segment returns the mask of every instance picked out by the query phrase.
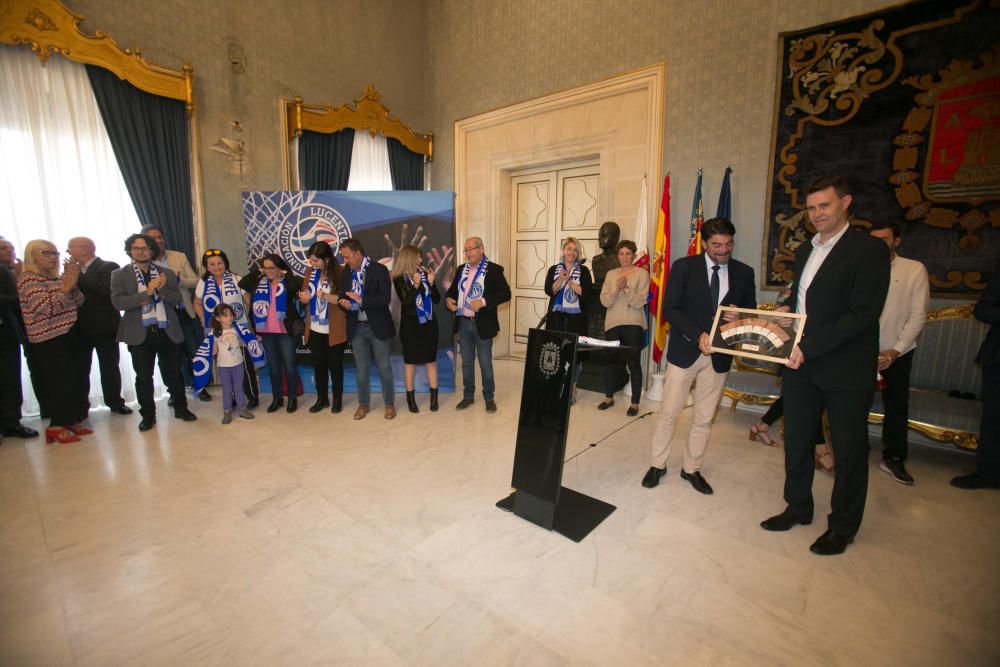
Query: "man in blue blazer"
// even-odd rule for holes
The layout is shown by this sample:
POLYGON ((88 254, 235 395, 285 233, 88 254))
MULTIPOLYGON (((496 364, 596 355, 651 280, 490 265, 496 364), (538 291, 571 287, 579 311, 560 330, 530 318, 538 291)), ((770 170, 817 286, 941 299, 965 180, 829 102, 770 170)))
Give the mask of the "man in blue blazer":
MULTIPOLYGON (((671 326, 667 350, 667 371, 660 413, 650 448, 651 466, 642 481, 643 487, 654 488, 665 474, 677 420, 695 383, 692 424, 685 448, 681 477, 702 494, 712 494, 713 490, 700 471, 711 432, 712 422, 732 361, 732 356, 712 352, 709 334, 718 308, 722 305, 756 309, 756 294, 754 272, 750 266, 732 259, 735 231, 734 223, 724 218, 713 218, 702 224, 701 234, 705 247, 704 253, 679 259, 671 267, 663 298, 663 316, 671 326)), ((736 312, 722 315, 728 322, 738 318, 736 312)))
POLYGON ((353 418, 357 420, 363 419, 370 410, 370 369, 373 353, 381 382, 385 408, 384 419, 393 419, 396 415, 394 404, 394 379, 390 361, 391 343, 396 334, 389 307, 391 296, 391 281, 388 268, 365 255, 364 248, 359 240, 351 238, 344 241, 339 248, 345 263, 341 278, 339 305, 347 312, 347 338, 350 342, 355 361, 359 405, 353 418))
POLYGON ((795 282, 788 304, 794 312, 807 315, 801 340, 793 350, 783 375, 786 479, 784 489, 785 511, 760 523, 765 530, 782 531, 813 521, 814 428, 824 406, 827 410, 836 469, 827 531, 810 546, 812 552, 823 556, 842 553, 852 541, 861 524, 867 494, 869 445, 867 419, 875 388, 879 348, 879 320, 888 290, 891 267, 887 244, 851 226, 847 217, 851 198, 843 177, 820 178, 807 187, 806 205, 809 219, 817 233, 796 251, 795 282))

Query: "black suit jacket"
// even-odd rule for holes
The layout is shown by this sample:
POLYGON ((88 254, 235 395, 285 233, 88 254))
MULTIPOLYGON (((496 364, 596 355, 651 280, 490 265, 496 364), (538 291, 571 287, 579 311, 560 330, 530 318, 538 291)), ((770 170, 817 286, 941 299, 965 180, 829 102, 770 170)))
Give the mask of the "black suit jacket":
MULTIPOLYGON (((703 354, 697 345, 702 333, 710 333, 717 308, 711 301, 711 293, 704 254, 679 258, 671 266, 662 302, 662 315, 670 325, 667 353, 668 362, 682 368, 688 368, 703 354)), ((721 303, 742 308, 756 308, 756 293, 754 271, 749 265, 731 259, 728 264, 729 291, 723 296, 721 303)), ((731 355, 713 353, 712 364, 715 371, 721 373, 729 371, 732 361, 731 355)))
MULTIPOLYGON (((822 390, 848 390, 874 387, 879 347, 879 318, 883 308, 890 280, 890 261, 887 247, 884 242, 852 227, 848 229, 827 256, 814 277, 806 293, 806 324, 799 346, 805 358, 802 367, 795 372, 807 373, 814 385, 822 390)), ((800 277, 814 246, 807 242, 796 252, 795 270, 796 281, 800 277)), ((797 308, 798 286, 796 282, 788 303, 794 312, 797 308)))
MULTIPOLYGON (((493 338, 497 336, 500 330, 497 312, 497 307, 511 300, 511 294, 509 286, 505 278, 503 267, 488 260, 487 264, 483 295, 486 305, 475 313, 475 322, 478 334, 481 339, 493 338)), ((459 285, 465 264, 459 266, 454 279, 445 297, 453 299, 457 302, 459 285)), ((457 331, 460 314, 456 313, 454 323, 453 331, 457 331)), ((475 267, 470 267, 470 273, 475 272, 475 267)))
POLYGON ((112 305, 110 284, 112 272, 120 268, 118 264, 98 258, 94 259, 86 272, 80 275, 78 285, 85 298, 84 303, 78 309, 78 323, 84 333, 92 335, 116 335, 121 317, 120 312, 112 305))
POLYGON ((984 366, 1000 363, 1000 272, 996 272, 973 309, 976 319, 991 325, 986 337, 981 346, 976 358, 976 362, 984 366))
MULTIPOLYGON (((377 339, 384 340, 393 338, 396 332, 389 308, 391 297, 391 279, 388 268, 371 258, 365 277, 365 287, 360 309, 366 313, 369 325, 377 339)), ((352 289, 352 270, 345 265, 341 273, 341 287, 340 292, 342 296, 352 289)), ((347 311, 347 339, 352 340, 358 321, 359 311, 347 311)))
MULTIPOLYGON (((302 279, 289 272, 284 277, 286 308, 285 318, 283 321, 286 332, 294 336, 295 323, 303 319, 298 310, 298 294, 302 285, 302 279)), ((257 290, 262 274, 259 268, 253 268, 248 274, 242 277, 238 283, 239 287, 252 297, 257 290)), ((253 314, 249 312, 248 317, 250 324, 254 324, 253 314)))
POLYGON ((17 288, 13 275, 7 267, 0 266, 0 321, 0 341, 27 344, 27 340, 24 329, 17 288))

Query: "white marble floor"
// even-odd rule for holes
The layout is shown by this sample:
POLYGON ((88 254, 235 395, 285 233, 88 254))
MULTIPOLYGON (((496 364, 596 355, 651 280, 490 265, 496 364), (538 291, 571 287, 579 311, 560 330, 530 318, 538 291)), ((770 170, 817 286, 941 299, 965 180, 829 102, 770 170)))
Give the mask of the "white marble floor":
POLYGON ((597 395, 584 392, 574 411, 569 443, 565 485, 617 505, 617 511, 580 545, 493 507, 509 490, 521 366, 516 361, 497 361, 500 412, 487 416, 481 401, 464 413, 454 412, 455 395, 447 395, 441 412, 352 422, 353 401, 340 416, 276 413, 222 427, 218 402, 192 405, 201 420, 190 425, 165 416, 150 434, 136 431, 137 418, 93 412, 95 434, 72 446, 8 440, 0 448, 0 665, 236 664, 287 665, 650 665, 735 664, 996 665, 1000 659, 1000 493, 957 491, 946 484, 951 475, 969 470, 972 459, 960 453, 914 446, 909 467, 918 482, 913 488, 896 485, 873 464, 866 520, 855 544, 842 557, 814 557, 807 547, 823 530, 832 478, 817 475, 817 523, 777 535, 760 530, 758 522, 781 509, 782 453, 747 440, 752 414, 720 410, 704 473, 717 492, 706 498, 678 478, 680 446, 659 489, 640 487, 654 415, 628 423, 622 402, 610 413, 596 411, 597 395), (626 425, 594 448, 587 445, 626 425))

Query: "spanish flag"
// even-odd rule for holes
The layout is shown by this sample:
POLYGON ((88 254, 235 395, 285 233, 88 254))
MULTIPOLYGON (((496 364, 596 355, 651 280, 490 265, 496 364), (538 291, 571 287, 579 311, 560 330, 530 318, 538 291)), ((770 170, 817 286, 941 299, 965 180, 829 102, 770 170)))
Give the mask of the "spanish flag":
POLYGON ((654 261, 650 284, 650 307, 654 315, 653 362, 659 364, 664 353, 669 325, 662 316, 662 299, 669 271, 670 259, 670 177, 668 172, 664 179, 661 203, 657 223, 654 250, 654 261))

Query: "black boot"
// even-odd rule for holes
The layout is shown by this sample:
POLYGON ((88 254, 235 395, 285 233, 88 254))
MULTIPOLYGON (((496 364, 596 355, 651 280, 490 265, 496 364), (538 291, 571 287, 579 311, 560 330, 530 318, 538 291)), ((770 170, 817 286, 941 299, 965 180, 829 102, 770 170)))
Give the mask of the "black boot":
POLYGON ((335 414, 342 412, 342 396, 337 396, 335 395, 332 400, 331 412, 335 414))
POLYGON ((406 391, 406 400, 408 408, 411 413, 418 413, 419 409, 416 402, 415 395, 415 391, 406 391))
POLYGON ((430 410, 436 412, 439 406, 438 403, 438 388, 430 388, 430 410))
POLYGON ((284 402, 281 396, 276 395, 273 398, 271 403, 267 409, 267 413, 272 413, 276 411, 284 405, 284 402))
POLYGON ((315 404, 309 408, 309 413, 317 413, 329 406, 329 402, 325 399, 317 399, 315 404))
POLYGON ((287 408, 286 409, 287 413, 294 413, 297 409, 297 397, 289 397, 287 404, 287 408))

